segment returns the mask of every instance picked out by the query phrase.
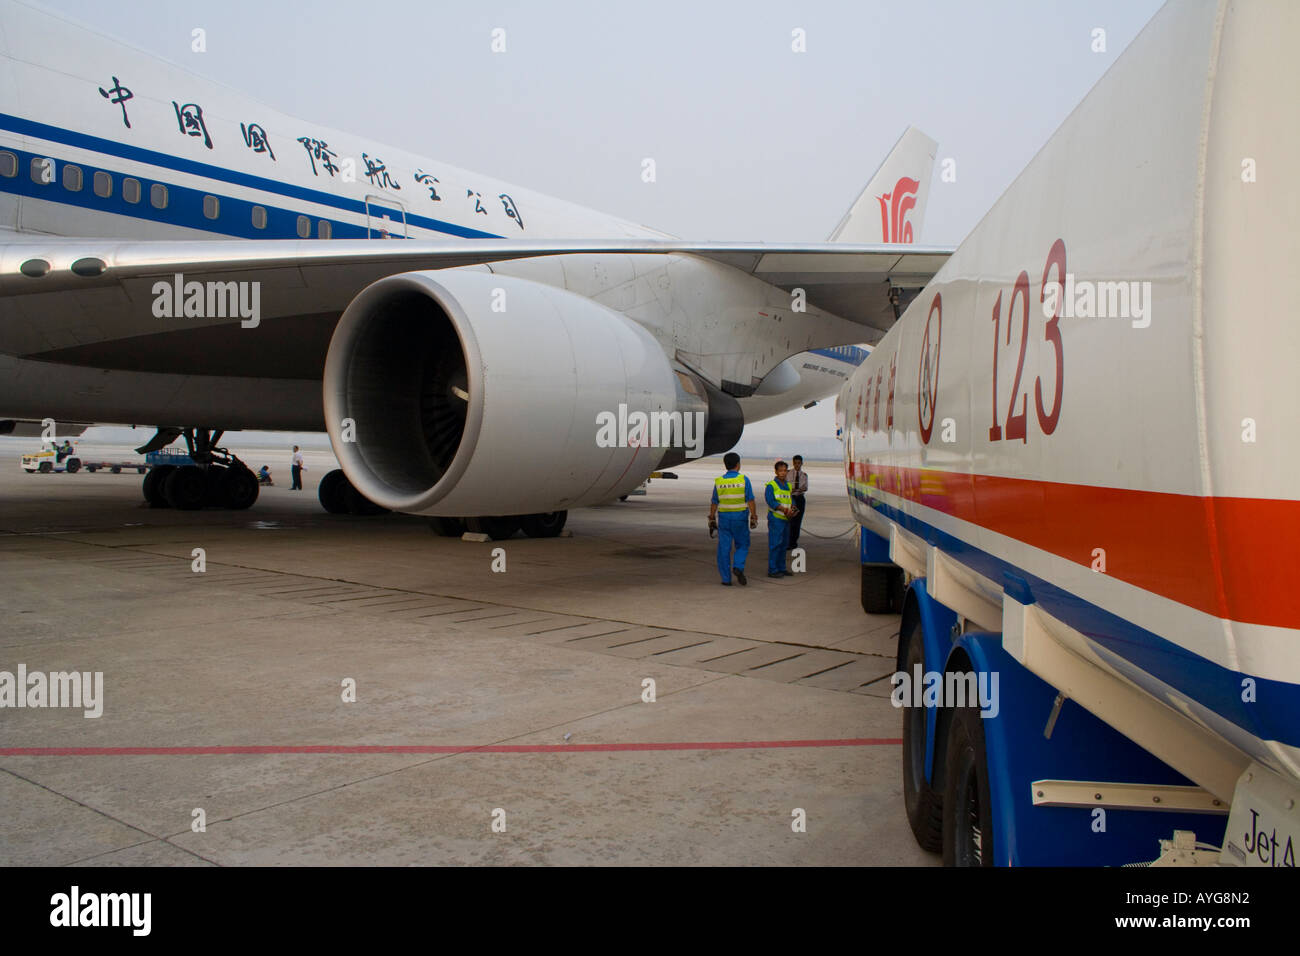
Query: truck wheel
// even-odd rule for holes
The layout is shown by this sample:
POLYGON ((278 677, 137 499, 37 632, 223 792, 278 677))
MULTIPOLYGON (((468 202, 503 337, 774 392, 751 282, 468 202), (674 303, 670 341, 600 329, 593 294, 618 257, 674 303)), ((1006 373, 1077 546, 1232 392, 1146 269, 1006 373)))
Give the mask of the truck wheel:
POLYGON ((978 708, 964 707, 955 710, 949 731, 943 804, 943 859, 946 866, 973 867, 994 865, 994 840, 990 791, 983 726, 978 708))
POLYGON ((891 578, 896 569, 891 566, 872 566, 862 565, 861 570, 861 607, 866 614, 881 614, 890 613, 892 605, 891 578))
POLYGON ((567 519, 567 511, 557 511, 557 512, 533 514, 522 516, 521 521, 522 529, 527 536, 535 538, 550 538, 558 536, 565 526, 567 519))
POLYGON ((37 469, 39 473, 47 474, 53 472, 53 465, 47 461, 39 462, 38 469, 37 469))
POLYGON ((178 510, 198 510, 203 507, 207 490, 207 480, 204 470, 194 465, 178 467, 167 475, 163 483, 163 493, 169 505, 178 510))
POLYGON ((344 473, 341 469, 335 469, 328 472, 321 480, 318 485, 318 498, 323 508, 330 514, 348 514, 347 492, 351 486, 344 473))
POLYGON ((177 466, 163 465, 152 468, 148 471, 143 482, 143 491, 146 501, 151 508, 167 508, 169 504, 164 493, 164 484, 167 477, 177 466))
POLYGON ((80 459, 75 457, 73 458, 69 458, 66 464, 66 469, 67 473, 76 473, 81 469, 82 463, 80 459))
MULTIPOLYGON (((910 706, 905 702, 903 713, 903 791, 905 808, 908 821, 917 843, 928 852, 940 852, 943 848, 943 796, 926 781, 925 773, 927 708, 923 706, 910 706)), ((922 622, 918 614, 909 634, 905 636, 906 644, 904 673, 914 677, 918 668, 924 673, 924 652, 922 622)))
POLYGON ((121 466, 111 466, 109 471, 113 474, 121 474, 121 466))
POLYGON ((434 533, 441 536, 458 538, 467 531, 465 519, 453 517, 435 516, 430 519, 430 526, 434 533))

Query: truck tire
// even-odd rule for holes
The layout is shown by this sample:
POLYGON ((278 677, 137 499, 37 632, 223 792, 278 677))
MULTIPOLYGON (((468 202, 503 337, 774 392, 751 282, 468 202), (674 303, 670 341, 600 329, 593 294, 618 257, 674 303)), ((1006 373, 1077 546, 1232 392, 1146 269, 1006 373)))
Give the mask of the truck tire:
POLYGON ((75 457, 73 458, 69 458, 66 464, 66 471, 71 474, 76 473, 81 469, 82 463, 80 459, 75 457))
POLYGON ((862 565, 861 570, 861 607, 866 614, 883 614, 890 613, 892 606, 891 578, 896 569, 891 566, 872 566, 862 565))
POLYGON ((53 472, 53 465, 47 461, 39 462, 37 469, 39 473, 47 474, 53 472))
POLYGON ((943 805, 943 861, 946 866, 969 867, 994 865, 994 840, 989 779, 983 727, 979 709, 974 707, 955 708, 948 737, 943 805))
POLYGON ((120 466, 115 465, 110 467, 110 472, 113 474, 120 474, 122 470, 120 466))
MULTIPOLYGON (((940 852, 943 848, 943 795, 927 782, 925 774, 927 708, 910 706, 905 700, 903 711, 902 751, 903 763, 903 790, 905 809, 909 825, 918 844, 922 849, 932 852, 940 852)), ((905 635, 904 673, 914 677, 918 664, 923 674, 925 669, 922 622, 918 613, 909 633, 905 635)), ((937 755, 941 761, 944 755, 937 755)))
POLYGON ((561 511, 526 515, 521 518, 522 529, 527 536, 534 538, 550 538, 558 536, 565 526, 567 519, 567 510, 561 511))

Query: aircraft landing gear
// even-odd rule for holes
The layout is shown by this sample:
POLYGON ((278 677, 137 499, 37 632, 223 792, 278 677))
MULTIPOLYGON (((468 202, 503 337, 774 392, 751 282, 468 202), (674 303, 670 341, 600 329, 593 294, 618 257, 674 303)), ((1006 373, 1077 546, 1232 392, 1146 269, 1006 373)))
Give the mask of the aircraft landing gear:
POLYGON ((240 511, 251 507, 258 497, 259 488, 255 474, 240 460, 226 449, 216 445, 224 431, 204 428, 190 428, 183 431, 193 465, 162 465, 149 469, 143 481, 143 495, 151 508, 171 507, 180 510, 198 510, 204 507, 217 507, 240 511))
POLYGON ((318 497, 325 510, 332 514, 350 514, 360 516, 370 516, 388 513, 389 509, 383 507, 372 502, 355 489, 341 469, 334 469, 324 476, 318 486, 318 497))
POLYGON ((567 520, 567 510, 547 513, 509 516, 481 516, 465 518, 446 517, 438 516, 430 519, 431 530, 440 536, 459 537, 467 531, 486 534, 493 540, 503 540, 511 537, 521 529, 528 537, 541 538, 557 537, 561 532, 567 520))

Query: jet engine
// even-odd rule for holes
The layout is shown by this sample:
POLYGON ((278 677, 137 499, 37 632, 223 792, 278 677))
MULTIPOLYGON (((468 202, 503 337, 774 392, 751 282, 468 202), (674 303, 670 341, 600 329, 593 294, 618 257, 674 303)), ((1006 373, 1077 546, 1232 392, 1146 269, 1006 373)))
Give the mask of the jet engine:
POLYGON ((675 367, 651 334, 639 324, 583 296, 532 281, 473 269, 397 274, 370 285, 349 304, 333 334, 324 371, 324 413, 334 451, 353 488, 376 505, 402 512, 446 516, 518 515, 559 511, 625 496, 660 466, 732 447, 744 423, 737 403, 682 367, 675 367))

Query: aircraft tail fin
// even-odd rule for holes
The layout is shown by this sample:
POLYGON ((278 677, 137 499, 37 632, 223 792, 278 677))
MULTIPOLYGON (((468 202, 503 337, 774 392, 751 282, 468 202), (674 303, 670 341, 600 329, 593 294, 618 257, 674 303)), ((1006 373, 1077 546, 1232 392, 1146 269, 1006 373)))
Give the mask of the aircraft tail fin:
POLYGON ((829 236, 831 242, 860 243, 913 243, 919 241, 934 161, 938 144, 914 127, 908 127, 861 193, 829 236))

